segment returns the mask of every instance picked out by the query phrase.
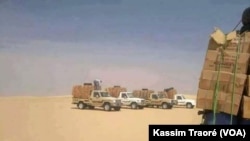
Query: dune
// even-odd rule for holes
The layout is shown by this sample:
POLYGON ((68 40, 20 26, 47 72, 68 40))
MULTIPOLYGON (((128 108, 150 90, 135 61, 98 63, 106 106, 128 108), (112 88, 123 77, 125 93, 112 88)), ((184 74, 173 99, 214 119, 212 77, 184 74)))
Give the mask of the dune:
MULTIPOLYGON (((199 124, 201 121, 201 117, 197 115, 198 109, 174 108, 170 110, 166 110, 154 108, 146 108, 142 110, 121 109, 119 112, 105 112, 100 109, 90 110, 82 110, 76 109, 76 106, 71 104, 71 96, 56 96, 52 97, 0 97, 0 140, 3 141, 71 141, 69 140, 78 141, 88 141, 101 140, 118 141, 116 140, 124 141, 133 140, 148 141, 148 124, 199 124)), ((195 95, 187 95, 186 97, 195 99, 195 95)))

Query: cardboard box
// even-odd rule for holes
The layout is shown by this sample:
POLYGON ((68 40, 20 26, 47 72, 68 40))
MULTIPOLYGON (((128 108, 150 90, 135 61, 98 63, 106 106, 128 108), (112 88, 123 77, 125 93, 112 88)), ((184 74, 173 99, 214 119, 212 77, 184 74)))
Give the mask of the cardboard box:
MULTIPOLYGON (((199 108, 209 110, 213 110, 213 102, 214 92, 215 91, 211 90, 198 89, 196 104, 196 107, 199 108)), ((219 92, 217 96, 217 111, 219 112, 223 112, 229 114, 231 114, 231 108, 232 94, 231 93, 219 92)), ((236 94, 234 94, 233 110, 232 114, 235 115, 237 115, 239 111, 239 108, 241 103, 242 95, 236 94)))
POLYGON ((242 117, 245 118, 250 119, 250 97, 248 96, 244 96, 243 99, 242 106, 243 104, 242 109, 242 117))
POLYGON ((244 32, 246 33, 242 34, 242 37, 241 37, 244 42, 250 42, 250 32, 244 32))
POLYGON ((250 75, 248 75, 247 79, 246 88, 247 90, 246 95, 249 96, 250 96, 250 75))
MULTIPOLYGON (((208 50, 206 54, 205 61, 203 66, 203 70, 207 70, 218 71, 219 67, 219 62, 221 65, 221 71, 232 72, 234 72, 234 67, 236 59, 236 57, 237 53, 233 52, 225 52, 224 59, 221 63, 220 60, 220 56, 221 56, 219 51, 216 51, 208 50)), ((246 74, 248 70, 249 63, 249 59, 250 55, 247 53, 240 53, 238 57, 237 66, 236 74, 237 73, 246 74)))
MULTIPOLYGON (((237 37, 227 42, 227 46, 226 44, 224 50, 227 51, 233 52, 237 52, 237 48, 239 47, 239 48, 240 53, 250 53, 250 40, 246 38, 242 37, 241 40, 242 41, 239 41, 239 37, 237 37)), ((208 45, 208 50, 216 50, 220 47, 222 47, 222 45, 216 43, 216 41, 212 38, 210 38, 208 45)))
MULTIPOLYGON (((220 81, 219 90, 222 92, 228 93, 232 93, 233 91, 233 86, 235 87, 234 92, 236 94, 242 95, 243 91, 244 90, 247 78, 247 75, 243 74, 236 74, 236 76, 235 83, 233 83, 234 78, 234 74, 233 73, 225 72, 220 72, 219 83, 220 81)), ((203 70, 201 74, 199 84, 199 88, 206 90, 214 90, 216 85, 217 78, 218 72, 216 71, 203 70)))
POLYGON ((225 51, 230 51, 237 52, 237 48, 239 44, 240 53, 250 53, 250 32, 247 32, 243 34, 237 34, 237 32, 235 31, 233 31, 227 34, 223 33, 219 28, 215 28, 214 32, 210 35, 210 39, 208 45, 208 50, 216 50, 221 47, 224 48, 225 51))

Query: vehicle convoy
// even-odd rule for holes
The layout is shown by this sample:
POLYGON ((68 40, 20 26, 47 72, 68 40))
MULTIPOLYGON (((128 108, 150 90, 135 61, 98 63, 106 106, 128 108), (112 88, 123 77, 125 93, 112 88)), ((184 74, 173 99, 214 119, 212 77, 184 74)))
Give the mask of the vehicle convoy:
POLYGON ((186 99, 184 95, 182 94, 177 94, 177 91, 172 87, 167 89, 166 88, 163 92, 159 92, 159 96, 162 98, 167 98, 172 99, 176 101, 174 104, 176 106, 185 106, 185 107, 190 109, 195 107, 196 103, 195 100, 190 99, 186 99))
POLYGON ((104 109, 106 111, 110 111, 113 109, 116 111, 120 111, 121 107, 121 100, 120 100, 117 98, 111 96, 107 91, 101 90, 98 87, 98 90, 95 90, 93 85, 91 84, 93 83, 84 83, 84 85, 78 85, 73 87, 72 96, 73 94, 72 103, 72 104, 76 104, 79 109, 84 109, 86 108, 93 109, 96 107, 100 107, 104 109))
POLYGON ((117 98, 121 100, 122 104, 122 107, 130 107, 132 109, 143 109, 145 106, 145 99, 141 98, 138 98, 134 96, 132 92, 127 92, 126 88, 123 88, 119 86, 113 86, 115 87, 107 88, 107 90, 111 95, 112 96, 117 98))
POLYGON ((138 90, 134 91, 134 95, 137 97, 143 98, 145 99, 146 107, 154 107, 156 106, 157 108, 168 109, 172 109, 173 105, 174 105, 175 101, 167 98, 160 98, 158 93, 154 93, 154 91, 146 89, 141 89, 143 90, 138 90))

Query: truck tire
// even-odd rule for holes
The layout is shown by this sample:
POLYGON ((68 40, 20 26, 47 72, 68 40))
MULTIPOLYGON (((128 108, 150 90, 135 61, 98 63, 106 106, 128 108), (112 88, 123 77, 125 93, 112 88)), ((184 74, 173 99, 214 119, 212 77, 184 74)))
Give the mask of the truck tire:
POLYGON ((107 111, 111 111, 111 105, 109 103, 105 103, 104 106, 104 110, 107 111))
POLYGON ((144 109, 144 107, 142 106, 137 107, 140 109, 144 109))
POLYGON ((137 107, 137 103, 132 103, 131 106, 132 109, 137 109, 138 105, 137 107))
POLYGON ((173 105, 168 103, 167 106, 168 104, 168 109, 172 109, 173 107, 173 105))
POLYGON ((116 111, 120 111, 121 107, 115 107, 114 110, 116 111))
POLYGON ((162 105, 162 109, 168 109, 168 104, 167 103, 163 103, 162 105))
POLYGON ((186 108, 190 109, 194 107, 193 106, 191 103, 187 103, 186 106, 186 108))
POLYGON ((78 108, 81 109, 85 109, 86 108, 86 104, 82 103, 84 102, 79 102, 77 105, 78 108))
POLYGON ((94 109, 96 107, 92 106, 89 106, 89 109, 94 109))

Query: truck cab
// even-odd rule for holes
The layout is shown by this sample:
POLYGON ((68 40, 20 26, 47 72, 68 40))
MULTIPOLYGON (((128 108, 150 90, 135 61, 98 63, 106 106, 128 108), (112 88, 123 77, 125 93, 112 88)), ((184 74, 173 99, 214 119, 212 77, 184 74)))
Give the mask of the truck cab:
POLYGON ((190 99, 186 99, 184 95, 182 94, 176 94, 174 97, 175 100, 177 100, 177 104, 174 105, 181 106, 187 106, 185 107, 190 109, 194 108, 196 104, 195 100, 190 99))
POLYGON ((172 109, 173 105, 174 105, 174 101, 170 99, 166 98, 160 97, 158 93, 151 93, 149 99, 146 100, 146 102, 147 106, 152 107, 152 106, 155 107, 153 106, 162 107, 164 109, 172 109))
POLYGON ((121 100, 123 106, 130 107, 133 109, 138 109, 136 108, 143 109, 145 105, 145 99, 135 97, 132 92, 120 92, 118 98, 119 99, 121 100))
POLYGON ((94 109, 96 107, 100 107, 104 108, 105 111, 111 111, 112 108, 117 111, 119 111, 121 107, 121 100, 118 99, 114 97, 111 97, 109 93, 107 91, 97 90, 92 90, 88 97, 82 98, 73 98, 73 104, 77 104, 77 107, 80 109, 84 109, 88 107, 91 109, 94 109))

